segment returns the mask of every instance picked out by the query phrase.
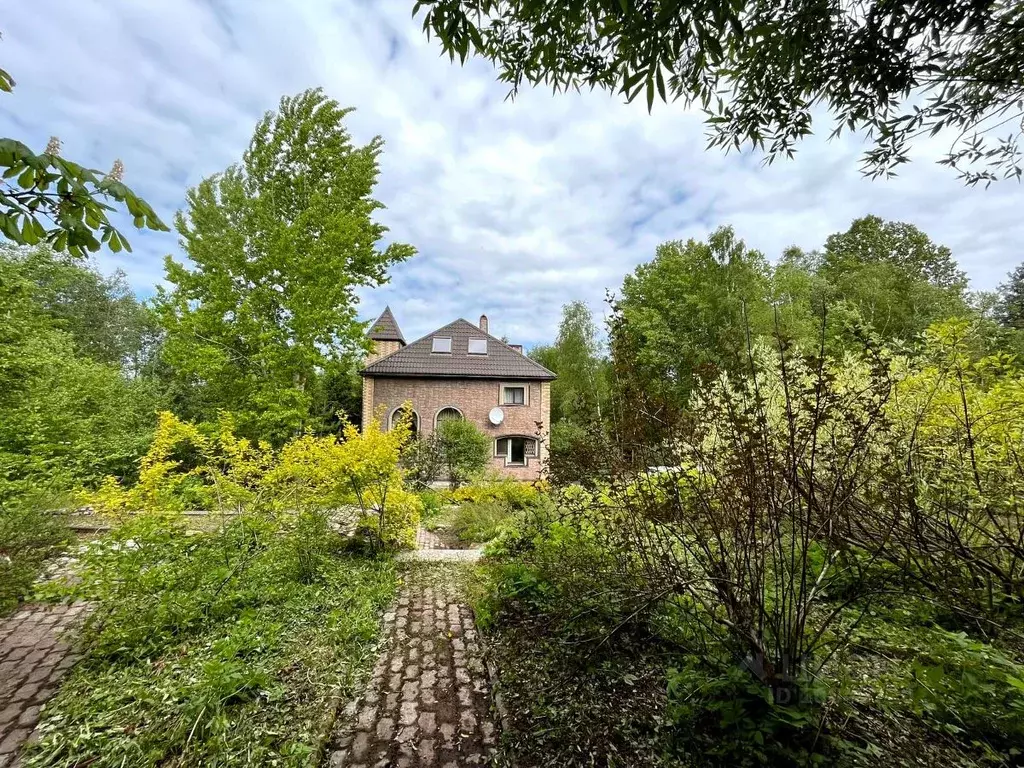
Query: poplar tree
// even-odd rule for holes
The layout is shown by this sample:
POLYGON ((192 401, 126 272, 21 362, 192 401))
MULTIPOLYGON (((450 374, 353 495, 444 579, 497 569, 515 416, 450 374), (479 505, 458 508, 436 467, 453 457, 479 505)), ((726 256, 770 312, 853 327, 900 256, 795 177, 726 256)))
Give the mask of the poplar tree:
POLYGON ((164 358, 182 384, 179 409, 187 418, 212 420, 220 410, 234 413, 240 429, 249 435, 278 442, 300 430, 322 426, 310 412, 327 378, 350 365, 363 352, 363 327, 357 318, 357 289, 386 283, 389 267, 414 255, 412 246, 396 243, 379 246, 388 229, 373 218, 383 205, 371 196, 378 179, 382 139, 377 136, 364 146, 355 146, 343 122, 350 112, 316 88, 281 100, 278 111, 267 113, 258 124, 241 162, 200 182, 187 193, 187 208, 176 215, 176 227, 189 264, 166 257, 167 290, 159 290, 156 302, 165 333, 164 358))

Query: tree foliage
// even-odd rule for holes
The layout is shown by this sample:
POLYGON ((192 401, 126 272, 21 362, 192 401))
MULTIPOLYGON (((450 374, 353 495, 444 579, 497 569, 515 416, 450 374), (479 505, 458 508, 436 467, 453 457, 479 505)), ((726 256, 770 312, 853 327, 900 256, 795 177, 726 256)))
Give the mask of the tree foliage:
MULTIPOLYGON (((123 167, 119 159, 106 175, 61 157, 59 140, 53 136, 44 152, 37 154, 21 142, 11 138, 0 138, 0 232, 3 236, 16 244, 33 245, 44 242, 58 251, 66 251, 75 257, 84 258, 88 253, 98 251, 104 243, 114 252, 132 249, 122 233, 113 226, 106 214, 117 209, 105 201, 123 204, 138 229, 169 231, 148 203, 122 183, 123 167)), ((15 84, 13 77, 0 68, 0 91, 11 93, 15 84)))
MULTIPOLYGON (((160 401, 159 389, 150 379, 126 377, 120 364, 107 363, 81 354, 73 336, 61 328, 59 321, 39 298, 39 286, 26 276, 23 261, 0 253, 0 304, 5 308, 0 320, 0 502, 45 488, 59 492, 83 483, 96 483, 106 474, 131 476, 136 459, 146 449, 160 401)), ((111 350, 102 350, 98 357, 110 356, 111 350)))
POLYGON ((833 234, 826 241, 816 274, 831 286, 831 299, 846 301, 856 309, 857 316, 882 338, 911 340, 936 321, 968 311, 966 296, 967 281, 948 248, 933 243, 927 235, 913 225, 900 222, 886 222, 875 216, 868 216, 854 221, 846 232, 833 234))
POLYGON ((634 410, 641 402, 639 418, 659 420, 658 403, 682 407, 697 380, 724 370, 733 370, 743 361, 749 327, 756 333, 768 327, 769 313, 767 293, 770 271, 763 254, 747 248, 730 228, 720 228, 706 241, 671 241, 658 247, 653 261, 641 265, 624 279, 621 295, 614 302, 610 333, 617 385, 632 404, 624 407, 634 410))
POLYGON ((1003 325, 1016 330, 1024 330, 1024 262, 1015 268, 1008 276, 1007 282, 1000 286, 997 310, 999 320, 1003 325))
POLYGON ((89 263, 54 251, 46 246, 22 248, 0 245, 0 259, 6 260, 31 286, 33 299, 42 312, 53 320, 54 326, 69 335, 78 354, 99 362, 123 367, 128 374, 137 375, 150 364, 158 346, 159 330, 153 312, 136 298, 123 271, 119 270, 106 277, 89 263))
POLYGON ((179 404, 189 417, 213 421, 221 408, 234 413, 243 432, 280 442, 316 421, 310 413, 327 376, 346 369, 365 343, 356 312, 356 289, 386 283, 388 267, 413 255, 412 246, 395 243, 377 248, 387 229, 371 218, 382 205, 372 198, 383 142, 378 136, 362 147, 354 146, 343 122, 348 112, 316 89, 282 99, 278 111, 266 114, 257 126, 241 163, 208 178, 187 193, 188 209, 176 216, 176 227, 193 267, 166 258, 166 272, 173 289, 158 292, 157 307, 167 336, 163 356, 190 391, 190 401, 179 404))
POLYGON ((562 306, 562 317, 554 346, 537 346, 529 352, 532 358, 559 376, 551 385, 551 420, 553 424, 566 419, 581 424, 602 420, 602 410, 607 410, 608 395, 605 362, 603 358, 592 313, 585 303, 577 300, 562 306))
POLYGON ((423 29, 438 38, 445 52, 464 61, 472 51, 497 63, 500 79, 517 91, 523 83, 551 85, 555 90, 599 88, 620 93, 631 101, 641 95, 650 110, 656 101, 678 100, 701 107, 707 117, 711 145, 727 148, 749 145, 766 150, 768 160, 791 156, 800 140, 812 133, 816 109, 824 107, 832 118, 833 136, 844 130, 865 130, 873 143, 864 156, 864 171, 874 176, 891 174, 908 159, 909 148, 922 137, 948 130, 953 139, 942 163, 953 167, 968 184, 1020 176, 1021 95, 1024 90, 1024 6, 1019 2, 890 3, 883 0, 775 3, 758 0, 722 0, 635 2, 603 0, 415 0, 414 13, 424 10, 423 29))
POLYGON ((480 475, 486 467, 491 457, 491 440, 473 423, 461 418, 442 419, 437 426, 437 443, 442 459, 442 463, 451 488, 454 489, 480 475))
MULTIPOLYGON (((737 239, 731 229, 719 229, 705 241, 672 242, 660 245, 652 262, 642 264, 624 280, 621 296, 614 300, 610 332, 617 425, 642 443, 655 440, 686 413, 690 394, 699 383, 713 380, 719 373, 747 370, 751 345, 759 339, 837 355, 861 346, 866 337, 908 349, 918 346, 927 327, 948 317, 967 316, 983 319, 968 299, 966 278, 947 247, 936 244, 914 225, 869 216, 853 221, 848 230, 828 236, 822 250, 808 253, 790 247, 773 266, 737 239)), ((989 322, 988 350, 1016 348, 1016 341, 989 322)))

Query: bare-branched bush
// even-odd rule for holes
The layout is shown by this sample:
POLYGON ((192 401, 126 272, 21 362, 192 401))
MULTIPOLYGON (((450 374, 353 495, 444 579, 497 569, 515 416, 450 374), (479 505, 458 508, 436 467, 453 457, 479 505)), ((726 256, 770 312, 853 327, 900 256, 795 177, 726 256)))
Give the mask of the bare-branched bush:
POLYGON ((1024 595, 1024 378, 1012 358, 1002 355, 971 358, 973 328, 965 321, 951 321, 931 328, 927 335, 923 362, 903 372, 890 410, 900 438, 891 445, 875 494, 852 521, 848 540, 862 548, 878 552, 946 606, 990 625, 1012 614, 1019 617, 1024 595))

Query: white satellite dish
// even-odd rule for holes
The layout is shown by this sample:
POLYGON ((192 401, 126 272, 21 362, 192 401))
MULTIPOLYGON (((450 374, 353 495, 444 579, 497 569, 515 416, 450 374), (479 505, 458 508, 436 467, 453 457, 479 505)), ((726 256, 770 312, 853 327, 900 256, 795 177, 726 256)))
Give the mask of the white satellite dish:
POLYGON ((490 410, 489 415, 489 420, 492 425, 498 426, 504 421, 504 414, 501 408, 495 407, 490 410))

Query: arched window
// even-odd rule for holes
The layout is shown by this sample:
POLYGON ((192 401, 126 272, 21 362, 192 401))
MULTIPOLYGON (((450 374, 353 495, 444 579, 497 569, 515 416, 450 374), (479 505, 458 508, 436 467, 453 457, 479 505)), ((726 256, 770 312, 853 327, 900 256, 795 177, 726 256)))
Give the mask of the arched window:
POLYGON ((410 422, 411 434, 414 439, 418 436, 419 424, 419 418, 415 410, 407 410, 404 406, 400 406, 393 411, 390 418, 389 429, 393 429, 396 425, 406 413, 410 414, 411 418, 410 422))
POLYGON ((452 406, 451 406, 440 409, 437 413, 435 419, 435 430, 441 422, 452 419, 463 419, 463 414, 458 409, 452 406))

